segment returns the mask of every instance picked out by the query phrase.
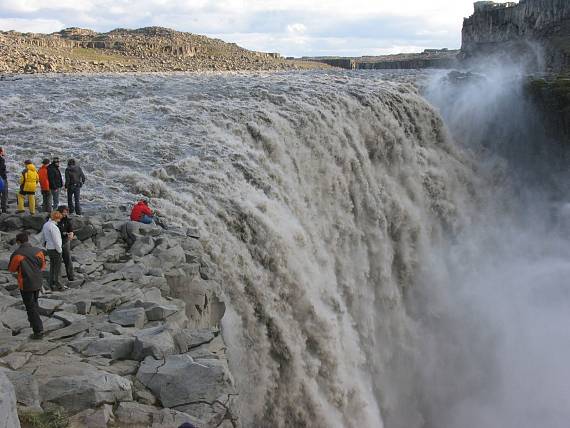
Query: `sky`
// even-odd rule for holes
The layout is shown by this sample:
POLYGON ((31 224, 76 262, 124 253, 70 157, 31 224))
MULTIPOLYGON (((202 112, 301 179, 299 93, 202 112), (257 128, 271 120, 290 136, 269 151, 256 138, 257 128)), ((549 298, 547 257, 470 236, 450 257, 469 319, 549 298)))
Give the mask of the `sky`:
POLYGON ((138 28, 148 26, 161 26, 218 38, 254 50, 280 53, 286 56, 322 56, 331 55, 348 56, 375 55, 421 51, 426 48, 459 48, 461 43, 461 30, 463 18, 473 14, 473 0, 219 0, 0 0, 0 30, 14 30, 26 32, 55 32, 68 27, 89 28, 98 31, 108 31, 115 28, 138 28))

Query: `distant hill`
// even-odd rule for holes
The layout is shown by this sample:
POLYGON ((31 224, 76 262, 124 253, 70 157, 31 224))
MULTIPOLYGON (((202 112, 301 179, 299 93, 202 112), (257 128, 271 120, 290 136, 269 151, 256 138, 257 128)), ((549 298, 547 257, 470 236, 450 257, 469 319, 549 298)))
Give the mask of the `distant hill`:
POLYGON ((317 63, 309 63, 284 59, 277 53, 266 53, 247 50, 234 44, 200 35, 182 32, 160 27, 148 27, 134 30, 118 29, 105 33, 98 33, 89 29, 69 28, 53 34, 20 33, 13 31, 0 32, 0 73, 91 72, 141 72, 257 70, 275 70, 323 67, 317 63))

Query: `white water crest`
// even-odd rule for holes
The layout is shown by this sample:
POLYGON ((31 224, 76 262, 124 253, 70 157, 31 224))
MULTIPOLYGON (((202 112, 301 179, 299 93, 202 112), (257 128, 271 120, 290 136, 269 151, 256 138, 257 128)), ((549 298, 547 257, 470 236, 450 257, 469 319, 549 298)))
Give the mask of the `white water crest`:
POLYGON ((245 427, 384 427, 390 428, 552 427, 569 414, 564 402, 569 371, 562 362, 570 356, 566 330, 569 298, 560 279, 569 271, 568 246, 560 234, 562 214, 552 220, 551 203, 562 204, 560 193, 543 191, 560 177, 548 170, 548 155, 526 175, 523 165, 533 159, 532 153, 512 145, 517 135, 501 116, 482 106, 508 110, 510 97, 519 97, 515 84, 492 101, 480 96, 477 107, 469 109, 469 89, 434 83, 427 102, 409 82, 414 76, 392 76, 372 72, 338 73, 313 72, 269 74, 73 76, 26 77, 18 81, 0 83, 0 145, 6 146, 13 180, 24 158, 77 157, 89 176, 85 192, 87 212, 126 203, 145 193, 172 224, 200 226, 204 246, 221 273, 220 286, 228 307, 222 326, 240 396, 240 417, 245 427), (531 202, 545 209, 526 210, 531 202), (559 380, 550 390, 543 382, 559 380), (515 160, 508 157, 513 151, 522 153, 515 160), (529 399, 536 387, 541 393, 529 399), (537 424, 539 414, 547 424, 537 424))

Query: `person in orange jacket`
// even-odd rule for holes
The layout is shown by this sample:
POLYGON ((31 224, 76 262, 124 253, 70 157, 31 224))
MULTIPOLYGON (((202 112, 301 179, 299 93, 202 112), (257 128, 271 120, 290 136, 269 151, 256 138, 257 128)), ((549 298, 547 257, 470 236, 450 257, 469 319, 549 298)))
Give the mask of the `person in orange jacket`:
POLYGON ((20 177, 20 190, 17 196, 17 213, 24 213, 24 207, 25 197, 28 197, 29 208, 30 214, 34 215, 36 206, 35 195, 37 185, 39 182, 39 177, 37 173, 36 168, 30 160, 25 160, 25 168, 20 177))
POLYGON ((25 306, 29 321, 33 331, 32 339, 41 339, 43 336, 43 324, 40 317, 38 303, 39 293, 42 287, 43 276, 42 272, 46 267, 45 257, 42 249, 32 247, 28 241, 29 239, 27 232, 21 232, 16 237, 16 242, 20 245, 11 256, 8 268, 10 272, 17 273, 18 285, 25 306))
POLYGON ((51 212, 52 208, 51 203, 51 199, 50 184, 48 176, 48 166, 50 163, 50 159, 44 159, 40 168, 38 172, 42 196, 42 212, 51 212))

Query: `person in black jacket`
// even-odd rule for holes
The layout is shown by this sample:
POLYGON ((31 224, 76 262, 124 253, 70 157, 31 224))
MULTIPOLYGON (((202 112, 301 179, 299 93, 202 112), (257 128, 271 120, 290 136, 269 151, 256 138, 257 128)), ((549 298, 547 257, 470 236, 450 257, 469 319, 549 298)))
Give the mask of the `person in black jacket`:
POLYGON ((42 284, 43 279, 42 272, 46 266, 45 257, 42 249, 31 247, 27 232, 21 232, 16 237, 16 242, 21 246, 11 255, 8 270, 18 274, 18 285, 27 313, 30 324, 33 330, 33 339, 41 339, 43 335, 43 324, 39 314, 38 299, 42 284))
POLYGON ((3 182, 2 190, 0 193, 0 208, 2 213, 6 213, 7 211, 8 184, 7 179, 7 174, 5 162, 5 153, 4 149, 0 146, 0 178, 3 182))
POLYGON ((59 207, 59 200, 60 190, 63 186, 63 179, 59 167, 59 158, 53 158, 51 163, 48 167, 48 176, 49 186, 52 198, 52 209, 55 210, 59 207))
POLYGON ((80 190, 86 179, 82 169, 77 165, 75 159, 69 159, 65 174, 65 187, 67 191, 69 212, 73 214, 81 215, 82 212, 80 204, 80 190))
POLYGON ((58 227, 60 230, 62 238, 62 256, 66 271, 68 281, 74 281, 74 272, 73 265, 71 257, 71 242, 74 238, 74 233, 72 223, 70 218, 68 217, 69 211, 68 207, 64 205, 58 207, 58 211, 64 216, 58 224, 58 227))

